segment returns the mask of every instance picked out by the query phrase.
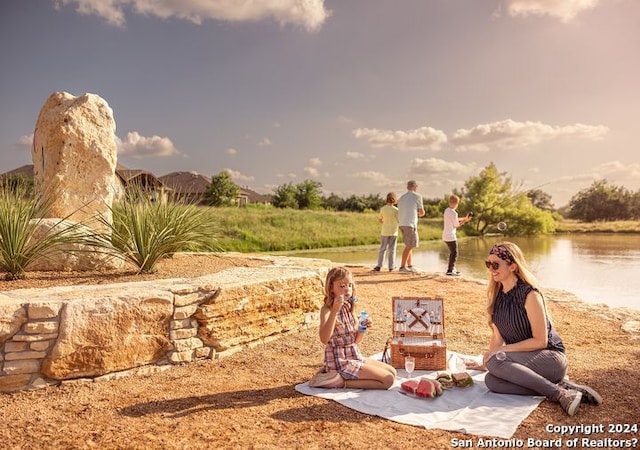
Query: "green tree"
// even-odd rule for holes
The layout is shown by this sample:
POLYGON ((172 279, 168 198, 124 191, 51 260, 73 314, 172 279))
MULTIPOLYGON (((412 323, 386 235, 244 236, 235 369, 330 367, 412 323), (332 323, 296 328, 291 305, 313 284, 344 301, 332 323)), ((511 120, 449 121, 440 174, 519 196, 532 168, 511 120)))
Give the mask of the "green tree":
POLYGON ((296 186, 296 198, 299 209, 316 209, 320 208, 322 204, 321 191, 322 184, 312 180, 305 180, 304 182, 300 183, 296 186))
POLYGON ((540 209, 547 210, 554 210, 555 207, 552 201, 551 202, 552 196, 545 192, 540 189, 532 189, 526 192, 526 196, 530 199, 532 204, 536 207, 540 209))
POLYGON ((612 185, 605 180, 597 180, 588 188, 580 191, 570 199, 569 206, 570 208, 569 217, 587 222, 600 221, 627 220, 634 216, 633 209, 635 203, 633 196, 626 188, 612 185))
POLYGON ((275 207, 282 208, 291 208, 298 209, 298 203, 296 197, 296 188, 292 182, 281 185, 274 189, 274 194, 272 202, 275 207))
POLYGON ((235 203, 240 192, 239 188, 232 180, 228 172, 222 171, 216 176, 212 177, 211 181, 205 193, 205 203, 210 206, 231 206, 235 203))
POLYGON ((430 199, 423 198, 423 202, 425 210, 425 218, 441 218, 443 214, 443 211, 447 208, 448 204, 448 195, 443 199, 434 198, 430 199))
POLYGON ((386 194, 384 199, 378 194, 370 194, 363 198, 367 210, 377 211, 383 207, 386 203, 386 194))
POLYGON ((347 211, 356 212, 363 212, 367 209, 367 205, 363 198, 352 194, 349 198, 345 199, 343 206, 343 210, 347 211))
POLYGON ((277 187, 274 191, 274 195, 273 202, 274 206, 282 208, 309 209, 319 209, 323 204, 320 189, 322 185, 318 182, 311 180, 307 180, 296 185, 289 183, 277 187))
POLYGON ((502 221, 507 222, 509 235, 542 233, 555 231, 555 221, 550 211, 545 211, 535 207, 527 195, 514 189, 511 178, 505 173, 500 173, 494 163, 490 163, 479 175, 468 179, 462 189, 454 192, 462 198, 461 207, 461 215, 471 210, 475 214, 474 219, 466 227, 478 234, 483 234, 494 232, 498 223, 502 221))
POLYGON ((323 197, 322 202, 323 208, 338 211, 343 209, 344 200, 333 192, 327 197, 323 197))
POLYGON ((631 194, 630 203, 630 215, 631 215, 630 219, 634 219, 635 220, 640 219, 640 189, 636 192, 631 194))

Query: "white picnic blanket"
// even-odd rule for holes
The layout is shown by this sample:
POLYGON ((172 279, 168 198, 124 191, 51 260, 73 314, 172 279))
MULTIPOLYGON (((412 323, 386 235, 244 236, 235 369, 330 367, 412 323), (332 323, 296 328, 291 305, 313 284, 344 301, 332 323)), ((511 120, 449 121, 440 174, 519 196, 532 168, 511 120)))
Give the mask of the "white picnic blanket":
MULTIPOLYGON (((362 413, 373 415, 397 422, 432 429, 440 429, 484 436, 494 436, 500 438, 510 438, 515 432, 518 426, 539 404, 545 398, 541 396, 527 396, 496 394, 489 391, 484 382, 485 372, 469 371, 474 381, 473 386, 466 388, 454 388, 444 391, 442 396, 432 399, 425 399, 403 394, 399 385, 406 379, 406 372, 400 368, 395 383, 389 390, 337 389, 313 388, 304 383, 294 386, 297 392, 332 400, 362 413)), ((426 371, 413 371, 411 378, 425 375, 433 377, 435 373, 426 371)), ((454 361, 456 357, 472 358, 447 351, 447 361, 454 361)))

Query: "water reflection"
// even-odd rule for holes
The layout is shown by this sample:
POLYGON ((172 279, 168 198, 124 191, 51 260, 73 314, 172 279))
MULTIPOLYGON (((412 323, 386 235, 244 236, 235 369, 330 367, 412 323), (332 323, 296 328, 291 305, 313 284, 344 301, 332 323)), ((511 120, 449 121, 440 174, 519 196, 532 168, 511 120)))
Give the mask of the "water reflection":
MULTIPOLYGON (((585 301, 640 309, 640 234, 581 234, 575 235, 541 236, 509 239, 521 247, 531 267, 543 286, 570 291, 585 301)), ((463 239, 459 243, 459 256, 457 267, 464 276, 485 279, 489 278, 484 262, 491 246, 503 239, 499 236, 463 239)), ((288 253, 297 256, 329 259, 339 263, 375 265, 377 258, 377 246, 288 253)), ((445 272, 448 258, 448 250, 444 242, 422 242, 420 247, 414 251, 414 266, 428 272, 445 272)), ((398 247, 398 263, 402 249, 401 243, 398 247)))

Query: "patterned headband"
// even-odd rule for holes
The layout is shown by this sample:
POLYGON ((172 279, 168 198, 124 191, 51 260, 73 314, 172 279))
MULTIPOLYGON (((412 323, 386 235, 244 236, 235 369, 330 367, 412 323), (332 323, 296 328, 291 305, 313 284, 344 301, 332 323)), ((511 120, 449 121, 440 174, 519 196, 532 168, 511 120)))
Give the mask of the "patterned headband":
POLYGON ((499 245, 494 245, 488 254, 492 254, 497 256, 501 259, 507 262, 512 263, 514 262, 514 259, 510 252, 503 246, 499 245))

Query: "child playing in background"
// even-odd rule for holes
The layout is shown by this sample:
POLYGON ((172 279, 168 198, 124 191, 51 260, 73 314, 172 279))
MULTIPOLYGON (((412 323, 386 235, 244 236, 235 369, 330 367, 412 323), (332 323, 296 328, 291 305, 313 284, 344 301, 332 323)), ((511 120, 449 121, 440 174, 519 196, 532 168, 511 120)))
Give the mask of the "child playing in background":
POLYGON ((456 229, 472 220, 473 215, 470 211, 464 218, 460 219, 459 218, 457 211, 460 199, 457 195, 450 195, 448 202, 448 206, 444 213, 442 238, 449 250, 450 254, 449 253, 448 265, 446 274, 450 276, 457 276, 461 273, 455 269, 455 265, 458 255, 458 245, 456 233, 456 229))
POLYGON ((381 208, 379 215, 379 220, 382 225, 381 234, 381 243, 379 251, 377 264, 372 271, 380 271, 383 264, 384 255, 386 250, 388 258, 388 270, 393 272, 395 263, 399 222, 398 221, 398 209, 395 205, 397 198, 394 192, 388 192, 386 199, 386 205, 381 208))
POLYGON ((355 288, 352 275, 346 267, 335 267, 328 272, 324 288, 325 293, 324 304, 320 311, 320 322, 319 333, 320 341, 325 344, 324 361, 324 367, 309 382, 310 387, 377 389, 388 389, 393 385, 396 375, 396 370, 391 366, 380 361, 372 359, 365 359, 359 350, 358 345, 363 340, 367 328, 373 326, 370 318, 364 321, 365 329, 359 329, 355 314, 355 288))

